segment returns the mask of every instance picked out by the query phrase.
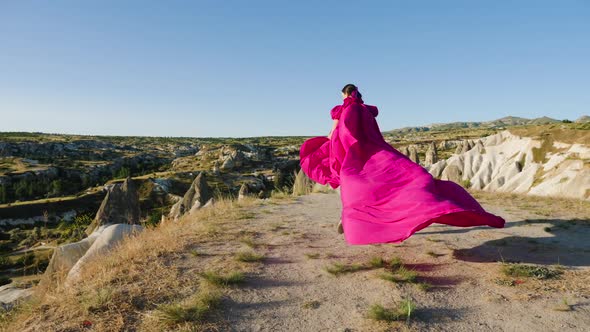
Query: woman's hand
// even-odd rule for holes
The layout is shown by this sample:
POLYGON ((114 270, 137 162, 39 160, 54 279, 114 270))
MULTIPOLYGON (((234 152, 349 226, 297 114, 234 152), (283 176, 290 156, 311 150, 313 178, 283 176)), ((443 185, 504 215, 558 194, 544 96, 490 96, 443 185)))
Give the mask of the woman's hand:
POLYGON ((331 136, 333 132, 337 126, 338 122, 338 119, 334 119, 333 122, 333 126, 330 132, 327 137, 330 139, 331 139, 331 136))

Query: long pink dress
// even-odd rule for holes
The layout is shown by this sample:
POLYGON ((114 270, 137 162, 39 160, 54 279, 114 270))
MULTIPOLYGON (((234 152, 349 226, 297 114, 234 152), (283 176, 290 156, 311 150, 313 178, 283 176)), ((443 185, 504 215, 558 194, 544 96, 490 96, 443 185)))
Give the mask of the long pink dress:
POLYGON ((401 242, 416 232, 434 223, 438 223, 462 227, 486 225, 499 228, 503 227, 505 222, 503 218, 486 212, 476 200, 465 190, 454 182, 435 179, 421 166, 412 161, 385 141, 380 131, 375 118, 379 112, 376 106, 366 105, 354 92, 352 97, 347 97, 342 105, 338 105, 331 110, 331 117, 340 120, 330 139, 326 137, 316 137, 306 140, 300 149, 300 161, 302 169, 312 180, 336 188, 340 186, 342 205, 342 221, 346 242, 355 245, 378 243, 401 242))

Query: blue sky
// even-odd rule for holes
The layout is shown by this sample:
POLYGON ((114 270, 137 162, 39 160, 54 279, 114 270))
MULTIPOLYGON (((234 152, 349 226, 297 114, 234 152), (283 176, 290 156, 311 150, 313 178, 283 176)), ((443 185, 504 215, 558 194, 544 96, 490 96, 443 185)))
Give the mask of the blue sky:
POLYGON ((326 135, 331 127, 329 109, 340 102, 340 89, 347 83, 357 83, 367 102, 380 108, 378 120, 382 130, 440 122, 489 120, 509 115, 533 118, 541 116, 574 119, 590 111, 590 1, 277 1, 18 1, 0 1, 0 131, 33 131, 90 134, 168 136, 213 136, 326 135))

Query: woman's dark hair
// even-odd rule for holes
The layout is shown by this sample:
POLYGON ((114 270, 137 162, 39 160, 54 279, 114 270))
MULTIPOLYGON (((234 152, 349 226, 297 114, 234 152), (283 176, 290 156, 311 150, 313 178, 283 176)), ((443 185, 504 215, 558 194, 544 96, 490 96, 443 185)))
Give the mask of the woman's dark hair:
POLYGON ((346 84, 342 90, 342 94, 343 93, 350 96, 352 93, 352 92, 356 91, 358 96, 358 98, 362 98, 362 96, 357 87, 353 84, 346 84))

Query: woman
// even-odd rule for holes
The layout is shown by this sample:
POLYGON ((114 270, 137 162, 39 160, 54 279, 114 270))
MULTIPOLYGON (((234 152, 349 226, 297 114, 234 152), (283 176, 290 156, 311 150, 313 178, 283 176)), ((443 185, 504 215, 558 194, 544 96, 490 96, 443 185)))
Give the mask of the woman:
POLYGON ((316 137, 305 141, 300 150, 300 160, 303 171, 313 180, 322 184, 328 184, 333 188, 340 186, 342 205, 341 221, 346 241, 354 245, 377 243, 400 242, 433 223, 438 223, 462 227, 486 225, 499 228, 503 227, 505 222, 502 218, 486 212, 468 192, 454 182, 434 179, 426 170, 395 149, 385 141, 375 119, 378 114, 377 107, 365 104, 360 93, 355 85, 347 84, 342 90, 343 104, 334 107, 331 111, 331 116, 334 121, 333 129, 327 137, 316 137))

